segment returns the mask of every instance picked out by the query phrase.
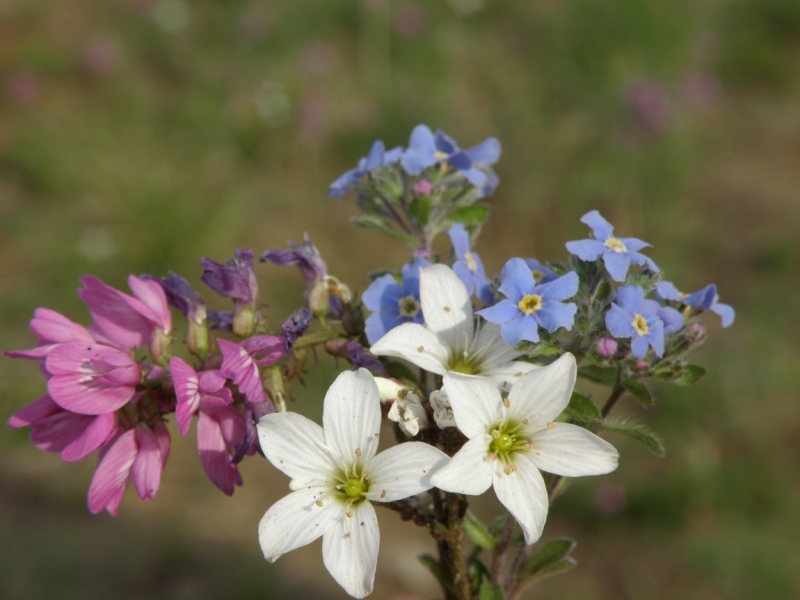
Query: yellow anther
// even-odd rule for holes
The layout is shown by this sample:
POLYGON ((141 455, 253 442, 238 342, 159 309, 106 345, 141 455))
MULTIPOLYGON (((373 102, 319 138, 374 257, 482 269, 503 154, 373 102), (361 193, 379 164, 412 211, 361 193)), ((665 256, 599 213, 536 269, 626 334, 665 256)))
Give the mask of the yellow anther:
POLYGON ((542 298, 537 294, 526 294, 518 303, 518 307, 521 312, 525 314, 532 314, 542 308, 542 298))
POLYGON ((522 420, 522 424, 526 425, 529 424, 529 417, 528 419, 527 417, 522 420))
POLYGON ((649 333, 650 329, 645 318, 640 314, 636 314, 633 321, 633 326, 635 330, 639 335, 643 336, 649 333))
POLYGON ((448 306, 444 306, 444 311, 449 313, 450 311, 451 313, 451 308, 448 306))
POLYGON ((508 398, 504 398, 503 401, 504 406, 507 408, 511 407, 510 406, 510 401, 508 398))
POLYGON ((356 456, 360 457, 362 454, 362 452, 360 448, 356 448, 355 451, 356 456))
POLYGON ((371 474, 368 470, 364 470, 361 477, 362 480, 369 480, 371 475, 371 474))
POLYGON ((532 444, 530 443, 526 443, 523 448, 525 452, 529 452, 532 448, 532 444))
POLYGON ((319 500, 318 500, 314 503, 319 507, 323 507, 323 502, 319 500))
POLYGON ((501 435, 499 430, 496 429, 491 432, 491 435, 494 439, 498 439, 500 436, 501 435))
POLYGON ((604 243, 608 248, 615 252, 623 252, 627 251, 625 244, 620 240, 616 238, 608 238, 604 243))
POLYGON ((504 468, 504 472, 506 475, 510 475, 516 471, 517 467, 513 464, 509 464, 504 468))
POLYGON ((354 514, 352 511, 348 511, 347 513, 346 511, 346 515, 348 518, 352 518, 354 514))
POLYGON ((464 259, 470 271, 474 273, 477 271, 477 264, 471 252, 467 252, 464 257, 464 259))
POLYGON ((424 346, 419 346, 418 349, 417 349, 419 353, 423 353, 424 351, 424 346))
POLYGON ((551 430, 555 428, 555 424, 552 422, 547 422, 547 425, 548 429, 552 429, 551 430))

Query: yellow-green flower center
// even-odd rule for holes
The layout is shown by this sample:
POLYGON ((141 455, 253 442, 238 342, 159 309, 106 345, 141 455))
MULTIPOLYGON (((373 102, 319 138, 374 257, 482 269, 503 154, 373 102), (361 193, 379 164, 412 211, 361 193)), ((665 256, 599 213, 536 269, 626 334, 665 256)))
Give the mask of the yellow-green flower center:
POLYGON ((518 303, 518 307, 521 312, 525 314, 532 314, 542 308, 542 300, 540 295, 536 294, 526 294, 518 303))
POLYGON ((348 506, 358 505, 366 499, 366 495, 369 491, 371 486, 370 474, 359 461, 338 472, 334 477, 333 496, 348 506))
POLYGON ((535 270, 532 270, 532 275, 536 283, 540 282, 544 279, 545 275, 546 274, 542 271, 537 269, 533 269, 535 270))
POLYGON ((344 484, 342 490, 347 497, 354 499, 362 498, 367 489, 367 487, 363 481, 359 479, 349 479, 344 484))
POLYGON ((520 452, 527 452, 532 448, 531 440, 527 438, 523 425, 514 421, 500 421, 489 429, 489 433, 492 438, 487 451, 496 458, 507 464, 511 464, 513 455, 520 452))
POLYGON ((477 374, 477 365, 475 364, 466 357, 462 357, 450 363, 448 370, 460 373, 471 375, 477 374))
POLYGON ((474 273, 477 271, 477 264, 471 252, 467 252, 464 256, 464 259, 469 270, 474 273))
POLYGON ((420 303, 412 296, 408 296, 398 300, 398 305, 401 316, 411 318, 415 317, 419 313, 420 307, 420 303))
POLYGON ((649 333, 650 329, 645 318, 640 314, 636 314, 633 321, 633 325, 634 329, 639 335, 643 336, 649 333))
POLYGON ((434 156, 436 160, 441 161, 442 161, 448 158, 448 154, 439 150, 438 150, 434 152, 434 156))
POLYGON ((627 251, 625 244, 620 240, 616 238, 609 238, 604 242, 606 246, 610 249, 615 252, 623 252, 627 251))

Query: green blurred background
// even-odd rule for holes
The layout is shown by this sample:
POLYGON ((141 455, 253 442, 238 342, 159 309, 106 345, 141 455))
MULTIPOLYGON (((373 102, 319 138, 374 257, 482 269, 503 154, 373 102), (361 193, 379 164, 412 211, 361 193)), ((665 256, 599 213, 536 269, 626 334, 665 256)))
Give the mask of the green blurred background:
MULTIPOLYGON (((197 282, 199 257, 228 258, 237 246, 263 251, 309 232, 336 275, 363 291, 368 270, 399 265, 408 257, 404 247, 348 225, 354 202, 325 198, 326 186, 381 137, 390 146, 406 143, 411 127, 420 122, 445 129, 466 148, 493 134, 504 144, 493 213, 477 247, 492 273, 510 257, 564 258, 564 241, 586 237, 579 216, 597 207, 619 231, 654 243, 650 256, 687 292, 713 281, 739 314, 733 328, 723 331, 709 314, 710 340, 693 356, 710 374, 693 388, 657 388, 659 404, 648 412, 626 403, 619 412, 647 421, 665 437, 669 455, 660 460, 628 440, 608 436, 622 451, 621 467, 608 477, 581 480, 552 509, 544 537, 575 536, 580 566, 570 574, 544 582, 526 597, 548 599, 792 599, 800 597, 800 397, 800 310, 800 3, 796 0, 121 0, 0 0, 0 349, 26 348, 35 341, 26 328, 35 306, 47 306, 85 323, 89 317, 74 293, 79 275, 92 273, 121 288, 128 273, 164 274, 170 268, 197 282)), ((173 451, 156 501, 142 504, 129 489, 117 518, 89 515, 84 499, 96 461, 67 464, 30 446, 26 431, 0 430, 0 597, 11 599, 345 598, 322 567, 319 543, 267 564, 256 541, 256 524, 265 510, 287 491, 287 479, 260 458, 244 463, 245 486, 228 499, 206 481, 196 456, 194 433, 182 440, 173 427, 173 451)), ((404 593, 434 597, 433 581, 413 558, 434 548, 424 532, 381 512, 383 539, 374 598, 404 593)), ((35 363, 0 359, 0 413, 3 419, 45 390, 35 363)), ((277 323, 296 305, 304 285, 296 271, 261 265, 258 271, 268 316, 277 323)), ((297 390, 297 411, 319 419, 322 395, 336 371, 322 355, 305 388, 297 390)), ((498 510, 488 498, 476 507, 488 519, 498 510)))

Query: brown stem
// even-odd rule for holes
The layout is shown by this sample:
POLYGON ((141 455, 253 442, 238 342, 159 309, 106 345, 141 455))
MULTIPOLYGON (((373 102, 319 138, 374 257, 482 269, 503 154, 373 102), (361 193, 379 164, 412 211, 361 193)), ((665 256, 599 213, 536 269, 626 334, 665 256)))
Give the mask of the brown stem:
POLYGON ((444 583, 443 590, 446 600, 472 600, 472 593, 467 566, 464 556, 463 549, 464 536, 463 529, 463 520, 467 507, 467 501, 462 494, 445 493, 443 499, 439 490, 434 489, 432 494, 434 502, 434 507, 437 517, 430 529, 432 535, 437 541, 441 574, 444 583))
POLYGON ((525 546, 519 550, 512 565, 509 576, 504 588, 506 594, 510 600, 517 600, 522 591, 525 587, 521 580, 519 572, 533 551, 533 546, 525 546))
POLYGON ((516 523, 515 519, 509 516, 507 523, 497 541, 497 546, 494 552, 490 572, 490 583, 493 585, 499 585, 503 566, 505 558, 514 530, 516 523))
POLYGON ((601 412, 602 417, 605 418, 611 411, 614 407, 616 403, 621 397, 625 393, 625 388, 620 384, 619 377, 613 390, 602 409, 601 412))

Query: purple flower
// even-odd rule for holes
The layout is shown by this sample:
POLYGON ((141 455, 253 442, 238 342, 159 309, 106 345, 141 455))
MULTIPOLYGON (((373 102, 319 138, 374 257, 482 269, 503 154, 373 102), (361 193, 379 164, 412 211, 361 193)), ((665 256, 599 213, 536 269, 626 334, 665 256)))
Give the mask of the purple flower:
MULTIPOLYGON (((638 286, 625 286, 617 289, 616 294, 616 302, 612 302, 610 311, 606 315, 606 327, 614 338, 632 338, 631 346, 633 355, 641 360, 647 353, 648 347, 652 347, 657 356, 661 357, 664 352, 664 342, 665 324, 657 313, 658 303, 644 299, 644 290, 638 286)), ((670 322, 671 328, 675 326, 674 322, 670 322)))
POLYGON ((574 271, 548 283, 537 284, 531 270, 522 258, 512 258, 506 264, 501 273, 501 283, 499 290, 506 298, 494 305, 477 312, 489 322, 501 325, 502 336, 506 343, 513 347, 523 340, 539 342, 538 328, 541 326, 551 333, 560 328, 571 330, 577 308, 575 304, 562 302, 577 294, 580 279, 574 271))
POLYGON ((711 310, 721 317, 723 327, 729 327, 733 322, 735 318, 735 310, 729 305, 721 303, 720 304, 716 286, 711 284, 692 294, 684 294, 679 291, 673 283, 664 281, 660 282, 656 285, 656 292, 659 297, 665 300, 681 302, 681 304, 702 310, 711 310))
POLYGON ((221 373, 238 385, 240 393, 251 403, 258 403, 268 401, 260 376, 259 366, 268 366, 280 360, 285 354, 285 341, 283 337, 268 335, 259 335, 248 338, 239 344, 223 339, 217 340, 222 356, 221 373))
POLYGON ((415 127, 411 135, 408 148, 402 155, 401 164, 406 172, 412 175, 419 175, 427 168, 444 161, 451 167, 461 172, 472 185, 483 188, 484 195, 491 193, 497 185, 497 178, 486 174, 485 169, 494 174, 489 167, 498 161, 501 150, 500 143, 496 138, 490 137, 471 149, 466 151, 460 148, 455 141, 439 129, 435 135, 429 127, 421 124, 415 127))
POLYGON ((374 142, 368 155, 359 160, 356 168, 349 170, 343 174, 330 185, 328 193, 329 197, 339 197, 345 195, 357 184, 361 177, 374 170, 394 164, 399 160, 403 151, 402 147, 397 147, 387 152, 383 143, 380 139, 374 142))
POLYGON ((328 269, 317 248, 310 240, 307 234, 304 234, 303 244, 299 245, 289 241, 290 249, 280 250, 266 250, 260 258, 260 262, 270 262, 279 266, 297 265, 305 280, 309 289, 313 288, 316 283, 325 279, 328 275, 328 269))
POLYGON ((171 358, 169 366, 174 384, 177 399, 176 414, 182 436, 187 434, 193 415, 198 414, 197 443, 201 463, 209 479, 225 494, 232 495, 236 485, 242 485, 242 478, 233 460, 235 448, 247 436, 243 411, 233 404, 233 398, 230 389, 225 387, 226 379, 219 370, 211 370, 198 373, 189 365, 179 358, 171 358))
POLYGON ((141 279, 149 281, 154 281, 160 284, 166 294, 167 299, 169 303, 183 313, 186 318, 197 324, 201 324, 207 317, 206 307, 202 298, 191 286, 187 280, 170 270, 170 277, 160 278, 149 275, 142 275, 141 279))
POLYGON ((497 299, 486 276, 482 262, 478 254, 470 251, 470 243, 469 234, 462 223, 456 223, 446 232, 451 240, 457 260, 452 266, 453 270, 465 285, 469 295, 475 295, 483 302, 487 304, 492 303, 497 299))
POLYGON ((353 370, 364 368, 383 378, 388 376, 387 372, 384 366, 376 356, 370 353, 359 343, 355 341, 349 341, 343 338, 330 340, 325 346, 326 350, 332 355, 346 359, 353 364, 353 370))
POLYGON ((525 263, 531 271, 534 278, 537 284, 546 283, 558 279, 559 275, 537 260, 535 259, 524 259, 525 263))
POLYGON ((254 258, 252 250, 243 250, 237 249, 234 259, 227 260, 225 266, 208 258, 201 259, 200 265, 204 272, 201 278, 208 286, 222 296, 231 298, 252 307, 256 304, 258 296, 258 288, 254 270, 254 258))
POLYGON ((281 325, 281 329, 285 342, 284 350, 286 354, 290 353, 296 341, 307 329, 313 317, 312 312, 307 308, 303 307, 295 310, 291 314, 281 325))
POLYGON ((208 324, 209 328, 231 332, 233 331, 233 325, 234 313, 231 311, 224 311, 208 310, 207 312, 208 324))
POLYGON ((646 264, 649 269, 657 272, 658 268, 650 258, 638 251, 651 245, 636 238, 613 238, 613 226, 604 219, 597 210, 593 210, 583 216, 580 220, 592 229, 594 239, 567 242, 566 247, 570 253, 585 261, 593 261, 602 257, 607 271, 615 281, 624 281, 631 264, 641 265, 646 264))
POLYGON ((404 323, 423 323, 423 316, 421 310, 419 291, 419 269, 430 265, 425 258, 416 257, 413 264, 407 264, 402 267, 402 282, 398 282, 394 275, 388 274, 378 278, 372 282, 362 295, 362 300, 367 309, 374 312, 365 321, 365 332, 370 344, 374 344, 390 330, 404 323))

